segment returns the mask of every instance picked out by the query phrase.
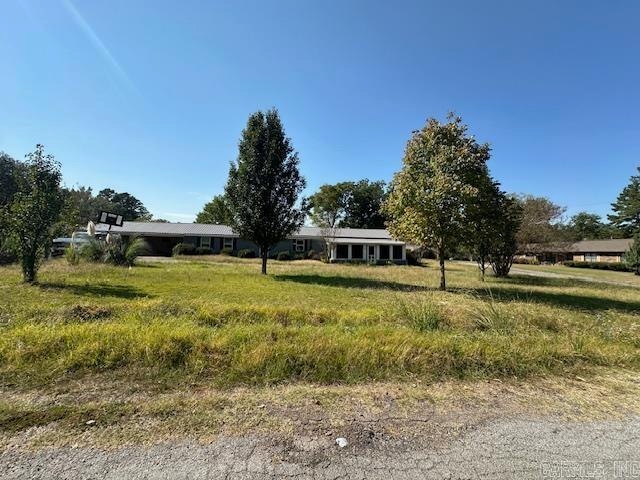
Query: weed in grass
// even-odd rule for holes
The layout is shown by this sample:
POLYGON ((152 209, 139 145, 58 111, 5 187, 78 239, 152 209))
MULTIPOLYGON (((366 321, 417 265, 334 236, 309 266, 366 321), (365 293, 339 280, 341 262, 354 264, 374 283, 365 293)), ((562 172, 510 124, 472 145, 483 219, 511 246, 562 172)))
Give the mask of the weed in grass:
POLYGON ((105 307, 97 305, 87 305, 77 304, 66 310, 66 317, 68 317, 68 321, 87 321, 104 319, 112 315, 113 311, 112 307, 105 307))
POLYGON ((423 332, 437 330, 447 326, 448 321, 440 306, 435 303, 431 300, 427 300, 423 298, 415 298, 410 300, 400 299, 396 302, 396 308, 401 319, 418 332, 423 332))
POLYGON ((508 308, 503 305, 499 304, 492 298, 488 301, 484 301, 478 306, 473 307, 470 311, 471 318, 478 330, 491 330, 506 333, 513 331, 516 327, 516 322, 508 308))

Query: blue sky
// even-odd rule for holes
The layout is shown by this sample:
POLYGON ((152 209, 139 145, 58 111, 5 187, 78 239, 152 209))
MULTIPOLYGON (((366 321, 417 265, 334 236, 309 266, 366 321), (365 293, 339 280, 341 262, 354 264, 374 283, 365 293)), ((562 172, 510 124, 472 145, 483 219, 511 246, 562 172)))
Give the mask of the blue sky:
POLYGON ((177 221, 191 221, 204 202, 223 190, 229 162, 236 157, 237 142, 250 112, 276 106, 299 155, 310 194, 322 183, 364 178, 389 180, 400 167, 404 146, 412 130, 420 128, 428 116, 443 118, 452 109, 462 116, 478 139, 492 144, 491 170, 507 191, 544 195, 568 208, 568 213, 586 210, 604 214, 640 163, 640 1, 386 1, 279 1, 3 0, 0 36, 0 149, 19 159, 40 142, 63 163, 64 183, 127 191, 141 199, 155 216, 177 221))

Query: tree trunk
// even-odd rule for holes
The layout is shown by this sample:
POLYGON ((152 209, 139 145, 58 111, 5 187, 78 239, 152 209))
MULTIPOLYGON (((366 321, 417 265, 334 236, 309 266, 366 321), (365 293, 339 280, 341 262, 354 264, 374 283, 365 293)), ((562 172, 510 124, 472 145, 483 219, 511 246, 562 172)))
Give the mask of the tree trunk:
POLYGON ((268 249, 264 248, 261 248, 261 253, 262 263, 261 274, 266 275, 267 273, 267 265, 268 253, 268 249))
POLYGON ((439 249, 438 258, 439 256, 440 272, 441 275, 440 280, 440 285, 439 289, 442 291, 446 291, 445 268, 445 255, 444 248, 440 247, 439 249))
POLYGON ((484 283, 485 279, 486 265, 486 262, 484 256, 481 256, 479 259, 479 267, 481 275, 481 279, 484 283))

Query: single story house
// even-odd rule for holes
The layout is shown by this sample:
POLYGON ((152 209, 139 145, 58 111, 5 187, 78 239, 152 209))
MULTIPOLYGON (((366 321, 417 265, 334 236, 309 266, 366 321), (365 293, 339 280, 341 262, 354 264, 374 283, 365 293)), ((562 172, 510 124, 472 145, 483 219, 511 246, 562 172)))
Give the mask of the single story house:
MULTIPOLYGON (((329 258, 331 262, 348 262, 353 261, 406 263, 406 243, 392 238, 388 231, 381 229, 362 229, 340 228, 329 231, 321 228, 303 226, 289 238, 280 242, 270 250, 270 256, 284 251, 294 255, 304 255, 312 250, 317 253, 324 252, 328 243, 330 247, 329 258)), ((243 249, 251 249, 259 256, 259 249, 253 242, 239 237, 229 226, 209 224, 187 223, 137 222, 124 222, 122 226, 112 226, 110 230, 108 225, 100 224, 96 225, 96 231, 104 234, 108 231, 125 236, 137 235, 145 238, 150 247, 150 254, 169 256, 177 243, 188 243, 198 247, 210 248, 213 253, 220 253, 225 247, 236 252, 243 249)))
POLYGON ((558 263, 565 261, 608 262, 621 262, 625 253, 632 245, 634 239, 607 239, 603 240, 584 240, 576 242, 558 242, 543 244, 534 244, 526 245, 519 253, 516 257, 527 259, 531 259, 535 258, 541 262, 558 263))

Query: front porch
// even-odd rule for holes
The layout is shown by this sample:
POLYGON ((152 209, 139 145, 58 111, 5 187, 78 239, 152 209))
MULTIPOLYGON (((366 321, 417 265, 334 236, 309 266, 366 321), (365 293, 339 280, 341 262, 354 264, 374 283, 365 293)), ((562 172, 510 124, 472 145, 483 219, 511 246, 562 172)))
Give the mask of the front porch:
POLYGON ((346 262, 389 263, 387 262, 402 264, 406 263, 406 247, 404 243, 393 241, 367 241, 363 239, 338 239, 330 244, 330 252, 329 261, 333 263, 346 262))

